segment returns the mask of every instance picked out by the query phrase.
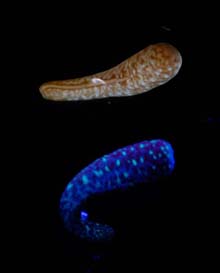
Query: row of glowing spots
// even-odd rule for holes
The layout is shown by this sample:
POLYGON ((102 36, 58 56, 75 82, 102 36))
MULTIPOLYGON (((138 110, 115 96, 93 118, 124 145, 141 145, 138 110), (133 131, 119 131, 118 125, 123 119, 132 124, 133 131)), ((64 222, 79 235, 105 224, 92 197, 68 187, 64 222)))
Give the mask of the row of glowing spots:
MULTIPOLYGON (((121 164, 121 160, 120 159, 116 159, 115 161, 115 165, 116 169, 112 170, 110 169, 108 165, 105 165, 104 169, 94 170, 93 169, 93 174, 98 178, 102 177, 103 176, 112 171, 116 172, 117 168, 120 169, 121 164)), ((152 149, 149 150, 148 153, 151 158, 152 159, 156 161, 158 159, 162 159, 163 155, 163 153, 167 155, 168 155, 169 151, 169 150, 168 146, 161 146, 158 148, 162 151, 156 155, 152 149)), ((139 163, 144 164, 147 158, 142 155, 139 158, 139 162, 135 159, 130 158, 126 160, 130 165, 130 162, 133 166, 137 166, 139 163)), ((81 180, 82 178, 82 183, 85 185, 89 184, 90 180, 86 174, 83 174, 81 180)), ((109 157, 116 155, 119 152, 117 151, 110 156, 110 155, 103 156, 102 161, 106 164, 107 164, 109 157)), ((121 156, 127 157, 127 152, 128 148, 124 148, 121 152, 121 156)), ((139 143, 139 148, 142 149, 147 148, 148 144, 141 143, 140 145, 139 143)), ((125 178, 129 178, 129 173, 125 171, 123 174, 125 178)), ((129 148, 131 152, 135 152, 135 148, 131 146, 130 148, 129 148)), ((154 170, 156 170, 156 165, 152 164, 151 167, 154 170)), ((171 168, 172 170, 173 166, 171 163, 168 166, 170 170, 171 168)), ((165 169, 168 167, 164 165, 163 168, 165 169)), ((167 158, 163 159, 166 160, 166 159, 167 158)))
POLYGON ((155 181, 158 177, 169 175, 173 169, 174 163, 173 150, 169 143, 162 140, 157 140, 153 141, 146 141, 123 148, 102 157, 93 162, 74 177, 65 190, 60 202, 61 215, 68 230, 74 232, 76 236, 90 240, 102 240, 111 239, 114 233, 113 229, 109 226, 89 221, 87 212, 83 210, 83 202, 90 196, 99 192, 105 192, 125 187, 132 186, 140 182, 155 181))

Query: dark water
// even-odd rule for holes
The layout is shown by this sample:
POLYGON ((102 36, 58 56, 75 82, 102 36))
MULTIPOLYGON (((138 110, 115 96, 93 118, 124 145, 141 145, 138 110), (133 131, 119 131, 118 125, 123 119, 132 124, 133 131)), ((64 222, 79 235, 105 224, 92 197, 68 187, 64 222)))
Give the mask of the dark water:
POLYGON ((219 106, 216 91, 208 77, 213 75, 211 69, 206 65, 213 48, 207 41, 210 34, 208 30, 200 36, 197 27, 181 27, 175 24, 144 25, 144 19, 135 22, 119 20, 111 25, 107 19, 101 18, 106 29, 102 31, 98 22, 92 22, 85 27, 71 19, 66 19, 61 23, 58 15, 50 15, 49 20, 42 10, 38 24, 34 25, 26 45, 28 49, 24 93, 30 97, 27 106, 31 112, 30 116, 24 113, 27 133, 25 142, 28 151, 26 173, 29 182, 24 188, 26 221, 25 233, 30 240, 25 259, 33 261, 32 266, 55 268, 62 266, 62 270, 77 272, 114 272, 132 269, 137 272, 143 268, 148 269, 161 267, 169 269, 188 267, 192 263, 196 266, 195 254, 206 255, 214 236, 216 218, 219 153, 219 106), (118 148, 140 141, 155 138, 164 138, 173 145, 176 157, 176 167, 172 176, 156 185, 148 185, 124 192, 115 192, 91 199, 87 205, 92 216, 114 226, 117 232, 115 239, 111 243, 98 245, 82 242, 65 231, 58 212, 59 199, 64 188, 74 175, 95 159, 118 148), (179 49, 183 58, 183 65, 178 75, 168 83, 147 93, 133 97, 77 102, 52 102, 43 100, 38 91, 39 85, 46 81, 79 77, 108 69, 150 44, 162 41, 171 43, 179 49), (210 54, 203 54, 206 49, 210 54))

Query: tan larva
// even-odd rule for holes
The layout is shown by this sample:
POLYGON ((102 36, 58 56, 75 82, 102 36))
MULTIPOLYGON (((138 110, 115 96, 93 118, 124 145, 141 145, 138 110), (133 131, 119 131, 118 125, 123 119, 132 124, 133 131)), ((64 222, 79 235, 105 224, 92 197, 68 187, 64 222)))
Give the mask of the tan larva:
POLYGON ((130 96, 146 92, 167 82, 177 74, 182 64, 182 59, 178 50, 172 45, 165 43, 158 43, 147 47, 118 65, 108 70, 89 76, 69 80, 53 81, 45 83, 40 86, 40 92, 45 99, 60 101, 83 100, 88 100, 101 98, 112 97, 130 96))

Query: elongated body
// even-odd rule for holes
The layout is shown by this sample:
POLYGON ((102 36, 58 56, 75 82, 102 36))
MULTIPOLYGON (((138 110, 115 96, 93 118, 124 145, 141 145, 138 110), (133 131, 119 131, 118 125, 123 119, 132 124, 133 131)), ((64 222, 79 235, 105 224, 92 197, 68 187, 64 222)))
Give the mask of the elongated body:
POLYGON ((83 211, 82 204, 88 197, 95 194, 136 185, 138 183, 144 183, 157 180, 160 177, 166 176, 171 174, 174 168, 175 163, 173 150, 170 144, 163 140, 152 140, 150 141, 145 141, 119 149, 112 153, 104 156, 98 159, 92 163, 75 176, 67 186, 60 200, 60 210, 61 216, 67 229, 81 238, 93 241, 103 241, 111 239, 114 234, 114 230, 110 226, 93 222, 88 219, 88 214, 83 211))
POLYGON ((52 81, 41 85, 40 92, 45 99, 61 101, 66 100, 86 100, 110 97, 130 96, 142 93, 150 90, 165 83, 174 77, 178 72, 182 63, 182 59, 178 50, 170 44, 164 43, 158 43, 147 47, 113 68, 90 76, 87 76, 70 80, 52 81))

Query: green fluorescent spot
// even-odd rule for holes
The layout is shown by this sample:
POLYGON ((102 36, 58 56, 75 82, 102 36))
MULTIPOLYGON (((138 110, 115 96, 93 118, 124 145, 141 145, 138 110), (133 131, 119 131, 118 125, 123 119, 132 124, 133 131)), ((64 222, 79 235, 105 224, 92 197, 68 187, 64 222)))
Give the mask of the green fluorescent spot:
POLYGON ((169 149, 167 145, 166 144, 165 148, 168 152, 169 150, 169 149))
POLYGON ((116 165, 119 166, 120 166, 120 160, 118 160, 120 159, 116 160, 116 165))
POLYGON ((82 178, 83 184, 88 184, 89 182, 88 177, 85 175, 83 175, 82 178))
POLYGON ((149 150, 149 155, 152 155, 153 153, 153 151, 151 150, 149 150))
POLYGON ((73 186, 72 182, 71 184, 70 182, 67 186, 67 190, 71 189, 73 186))
POLYGON ((144 144, 140 144, 139 148, 140 146, 140 148, 144 148, 144 144))
POLYGON ((124 151, 122 151, 122 154, 125 156, 128 154, 124 151))
POLYGON ((110 170, 108 166, 105 166, 105 170, 109 172, 110 172, 110 170))
POLYGON ((129 176, 127 172, 125 172, 123 173, 125 178, 127 178, 129 176))
POLYGON ((143 163, 144 163, 144 158, 142 157, 140 157, 140 162, 143 163))
POLYGON ((97 171, 93 171, 96 176, 102 176, 103 175, 103 171, 101 170, 97 171))
POLYGON ((137 161, 133 159, 132 158, 132 162, 135 167, 137 165, 137 161))

